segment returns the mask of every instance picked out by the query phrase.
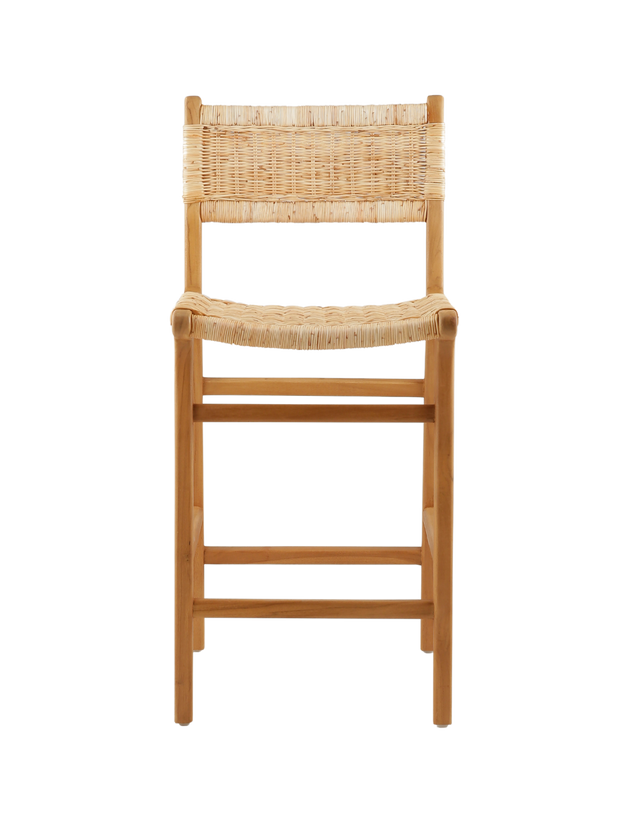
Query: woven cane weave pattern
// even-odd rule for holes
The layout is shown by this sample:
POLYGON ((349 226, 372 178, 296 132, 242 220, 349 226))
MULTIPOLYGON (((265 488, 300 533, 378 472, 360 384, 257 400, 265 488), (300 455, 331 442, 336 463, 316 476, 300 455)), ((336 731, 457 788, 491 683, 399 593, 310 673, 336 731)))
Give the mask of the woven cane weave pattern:
POLYGON ((221 200, 268 201, 384 200, 419 201, 439 195, 438 183, 427 179, 427 133, 442 128, 442 124, 419 126, 384 126, 358 129, 331 127, 325 128, 280 128, 260 126, 215 127, 185 126, 185 201, 221 200))
POLYGON ((184 131, 184 202, 201 202, 202 221, 425 221, 425 200, 444 198, 444 125, 426 122, 426 105, 409 106, 338 106, 287 108, 262 108, 219 106, 201 106, 200 125, 186 125, 184 131))
POLYGON ((271 348, 307 350, 362 348, 391 345, 439 338, 438 311, 453 308, 444 295, 434 294, 418 300, 381 306, 341 307, 254 306, 213 299, 198 293, 184 293, 175 307, 192 311, 192 337, 238 345, 271 348))

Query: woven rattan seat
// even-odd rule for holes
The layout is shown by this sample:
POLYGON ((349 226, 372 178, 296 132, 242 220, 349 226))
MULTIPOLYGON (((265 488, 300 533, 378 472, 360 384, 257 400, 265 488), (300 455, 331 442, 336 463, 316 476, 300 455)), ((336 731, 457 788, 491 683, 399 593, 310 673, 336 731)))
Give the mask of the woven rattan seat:
POLYGON ((453 308, 443 294, 432 294, 417 300, 380 306, 342 307, 255 306, 210 298, 198 293, 184 293, 176 305, 176 309, 190 310, 192 314, 191 337, 244 346, 304 350, 320 350, 377 347, 418 341, 439 339, 438 311, 453 308))

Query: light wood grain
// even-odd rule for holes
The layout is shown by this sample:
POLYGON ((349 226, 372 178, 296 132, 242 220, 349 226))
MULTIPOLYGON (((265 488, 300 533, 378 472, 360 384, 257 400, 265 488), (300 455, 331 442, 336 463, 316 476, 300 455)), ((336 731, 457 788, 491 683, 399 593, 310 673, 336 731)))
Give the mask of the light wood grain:
MULTIPOLYGON (((454 310, 444 310, 439 315, 439 333, 441 340, 435 341, 435 390, 436 420, 434 434, 435 477, 433 502, 434 510, 426 513, 426 521, 432 530, 433 546, 433 586, 435 614, 433 624, 434 674, 434 723, 441 726, 450 725, 452 716, 452 595, 453 541, 453 405, 454 347, 457 328, 457 315, 454 310)), ((428 272, 427 287, 428 293, 443 293, 444 201, 429 201, 427 213, 427 254, 428 272)), ((441 123, 444 118, 444 100, 440 97, 428 97, 428 121, 441 123)))
MULTIPOLYGON (((185 291, 202 293, 202 225, 200 215, 200 204, 185 204, 185 291)), ((185 125, 199 124, 201 101, 200 97, 191 96, 185 99, 184 114, 185 125)))
MULTIPOLYGON (((431 550, 428 548, 423 550, 421 557, 420 576, 420 598, 425 602, 433 603, 433 560, 431 556, 431 550)), ((425 653, 433 653, 433 618, 425 618, 420 620, 420 646, 418 649, 425 653)))
POLYGON ((454 341, 437 341, 435 452, 436 473, 434 518, 435 522, 434 573, 434 604, 435 608, 434 627, 434 723, 440 725, 450 725, 452 716, 452 580, 453 558, 453 470, 454 393, 454 341))
POLYGON ((194 506, 193 510, 192 519, 191 544, 193 554, 195 555, 198 543, 201 535, 203 522, 203 512, 202 507, 194 506))
POLYGON ((185 204, 185 292, 202 293, 202 224, 200 218, 200 209, 198 204, 185 204))
POLYGON ((424 509, 423 516, 423 520, 424 532, 431 555, 433 556, 435 537, 435 508, 429 507, 424 509))
POLYGON ((427 291, 429 295, 436 293, 444 293, 443 252, 444 212, 444 202, 440 200, 427 202, 427 250, 428 268, 427 291))
MULTIPOLYGON (((195 596, 206 596, 205 585, 204 550, 204 441, 205 427, 203 423, 196 421, 193 425, 194 448, 193 469, 193 497, 194 509, 198 509, 200 522, 200 527, 194 539, 195 551, 193 562, 193 587, 195 596)), ((202 403, 202 377, 204 358, 204 343, 196 338, 193 342, 193 400, 194 404, 202 403)), ((193 620, 193 650, 202 652, 205 648, 205 623, 193 620)))
MULTIPOLYGON (((187 204, 185 208, 185 291, 202 293, 202 231, 199 205, 187 204)), ((202 509, 204 504, 203 491, 203 430, 202 423, 196 423, 194 427, 194 504, 202 509)), ((204 596, 204 563, 203 559, 204 537, 204 526, 202 525, 195 545, 194 566, 194 595, 204 596)), ((202 341, 198 339, 193 342, 193 403, 202 403, 203 390, 202 379, 202 341)), ((200 124, 201 97, 191 96, 185 99, 184 110, 184 125, 200 124)), ((199 651, 204 648, 204 622, 198 619, 194 624, 194 650, 199 651)))
POLYGON ((349 565, 421 565, 421 549, 416 547, 314 547, 310 546, 302 547, 279 546, 261 547, 206 547, 204 553, 205 564, 300 564, 349 565))
POLYGON ((175 339, 187 340, 190 338, 192 314, 189 310, 183 309, 175 309, 172 315, 172 331, 175 339))
POLYGON ((419 423, 434 422, 434 406, 386 405, 318 405, 256 404, 204 404, 194 406, 194 420, 206 422, 350 422, 371 423, 384 422, 419 423))
MULTIPOLYGON (((193 594, 199 596, 205 592, 205 585, 204 580, 205 576, 204 567, 205 562, 204 557, 204 526, 201 526, 198 540, 196 544, 194 558, 194 587, 193 594)), ((205 644, 204 624, 197 620, 193 620, 193 651, 203 651, 205 644)))
POLYGON ((204 395, 271 395, 304 396, 351 396, 374 397, 423 397, 424 384, 422 379, 342 379, 320 378, 204 378, 204 395))
MULTIPOLYGON (((443 293, 444 280, 443 263, 444 235, 444 203, 442 199, 427 201, 427 294, 443 293)), ((427 106, 428 123, 444 123, 444 100, 442 96, 434 95, 428 97, 427 106)))
MULTIPOLYGON (((175 310, 172 323, 176 340, 175 402, 176 426, 176 672, 175 720, 182 725, 192 721, 194 627, 192 613, 192 601, 194 594, 194 568, 197 546, 193 541, 194 507, 196 481, 194 425, 192 415, 194 396, 194 341, 187 340, 191 325, 191 316, 179 316, 175 310)), ((185 204, 185 290, 201 292, 201 226, 199 210, 185 204)), ((201 101, 196 96, 185 99, 185 125, 199 121, 199 108, 201 101)), ((202 531, 202 522, 200 518, 198 538, 202 531)), ((198 497, 198 506, 202 507, 202 496, 198 497)), ((199 624, 199 636, 204 629, 199 624)))
POLYGON ((193 621, 192 610, 193 588, 192 533, 194 511, 193 494, 193 426, 192 415, 193 393, 193 340, 175 339, 175 576, 175 721, 181 724, 192 722, 193 670, 193 621))
POLYGON ((201 97, 197 96, 186 96, 184 104, 184 125, 190 125, 199 124, 200 120, 200 113, 202 105, 201 97))
MULTIPOLYGON (((423 452, 423 496, 422 501, 423 509, 429 506, 433 506, 435 473, 434 458, 434 424, 425 424, 424 429, 423 452)), ((426 601, 433 602, 433 563, 432 550, 423 525, 422 530, 422 559, 421 598, 426 601)), ((435 405, 435 382, 437 342, 427 340, 425 354, 425 389, 424 394, 425 404, 435 405)), ((429 653, 433 651, 433 619, 424 619, 421 623, 421 649, 429 653)))
POLYGON ((444 123, 444 97, 440 95, 429 95, 427 99, 427 123, 444 123))
POLYGON ((457 312, 453 309, 443 309, 438 313, 439 335, 440 340, 454 340, 457 334, 458 318, 457 312))
POLYGON ((355 619, 415 619, 433 615, 433 606, 419 600, 291 600, 221 599, 194 599, 193 615, 214 618, 318 618, 355 619))
MULTIPOLYGON (((422 509, 433 507, 433 492, 434 470, 433 460, 434 438, 434 426, 430 424, 425 424, 422 429, 422 509)), ((436 394, 436 388, 435 384, 437 341, 426 341, 424 347, 425 371, 424 376, 424 401, 427 406, 435 406, 436 394)))

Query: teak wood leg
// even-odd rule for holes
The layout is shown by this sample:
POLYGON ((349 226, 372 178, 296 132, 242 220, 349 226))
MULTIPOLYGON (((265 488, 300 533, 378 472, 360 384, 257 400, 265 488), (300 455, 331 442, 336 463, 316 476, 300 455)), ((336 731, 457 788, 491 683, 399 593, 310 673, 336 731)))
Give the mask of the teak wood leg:
MULTIPOLYGON (((425 423, 422 427, 422 470, 421 477, 422 509, 421 554, 422 564, 420 568, 420 598, 433 602, 433 558, 431 550, 433 546, 433 535, 430 542, 427 533, 427 514, 433 512, 433 485, 435 476, 433 459, 435 427, 435 423, 425 423)), ((426 341, 424 347, 424 402, 430 406, 435 404, 436 392, 436 355, 438 350, 437 341, 426 341)), ((433 653, 433 619, 420 619, 418 627, 418 651, 429 654, 433 653)))
POLYGON ((176 338, 175 343, 175 467, 176 471, 175 506, 175 722, 186 725, 192 721, 193 713, 192 701, 193 695, 193 571, 192 528, 194 501, 194 441, 193 404, 193 340, 176 338))
POLYGON ((452 546, 453 524, 453 400, 454 340, 437 341, 435 443, 435 543, 433 559, 434 601, 434 724, 441 726, 451 725, 452 701, 452 546))
MULTIPOLYGON (((203 423, 198 421, 194 426, 194 505, 202 509, 204 505, 203 498, 203 423)), ((204 582, 205 578, 204 565, 204 523, 201 528, 200 535, 196 545, 194 564, 194 596, 198 598, 205 598, 204 582)), ((202 358, 202 340, 193 340, 193 392, 194 404, 201 404, 203 395, 202 358)), ((203 618, 194 618, 193 627, 193 651, 200 651, 204 649, 205 643, 205 627, 203 618)))

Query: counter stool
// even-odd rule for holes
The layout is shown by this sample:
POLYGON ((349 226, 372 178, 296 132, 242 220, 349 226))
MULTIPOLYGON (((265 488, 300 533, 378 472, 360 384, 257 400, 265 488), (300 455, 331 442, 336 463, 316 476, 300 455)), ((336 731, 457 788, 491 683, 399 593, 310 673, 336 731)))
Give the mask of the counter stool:
POLYGON ((430 96, 426 105, 278 107, 205 106, 199 97, 186 98, 184 136, 185 290, 171 314, 175 344, 175 441, 176 449, 175 572, 175 721, 183 726, 192 722, 193 652, 204 649, 204 618, 244 617, 420 619, 422 651, 434 653, 434 724, 443 727, 451 723, 452 657, 453 398, 454 348, 458 317, 443 293, 444 107, 442 96, 430 96), (424 425, 422 547, 205 547, 203 517, 203 422, 312 422, 419 423, 424 425), (245 305, 202 295, 202 222, 417 222, 427 222, 427 296, 417 300, 380 306, 348 307, 290 307, 245 305), (204 564, 257 564, 409 564, 421 566, 422 588, 420 600, 306 600, 204 599, 204 564), (416 379, 204 378, 202 366, 202 340, 276 349, 319 350, 361 348, 426 341, 425 376, 416 379), (204 404, 203 395, 385 396, 423 398, 422 404, 342 405, 204 404))

